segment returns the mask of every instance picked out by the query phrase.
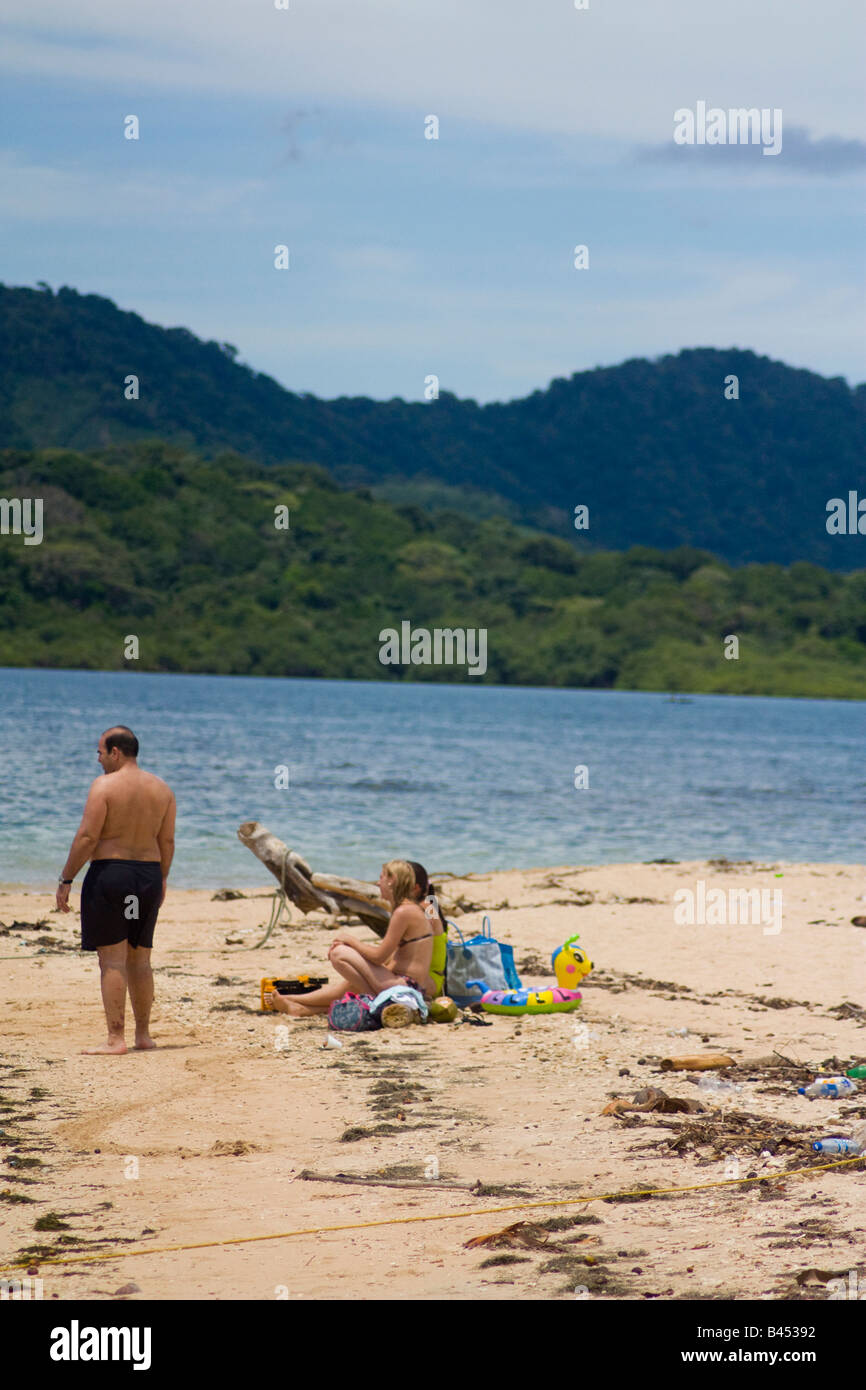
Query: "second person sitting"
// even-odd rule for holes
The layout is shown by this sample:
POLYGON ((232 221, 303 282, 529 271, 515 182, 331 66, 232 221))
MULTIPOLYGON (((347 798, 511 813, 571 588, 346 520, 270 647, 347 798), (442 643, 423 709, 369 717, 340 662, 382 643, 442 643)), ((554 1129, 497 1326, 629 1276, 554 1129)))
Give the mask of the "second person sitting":
POLYGON ((407 861, 393 860, 383 865, 379 880, 380 894, 391 907, 391 914, 385 936, 375 944, 364 943, 350 931, 342 929, 335 933, 328 950, 328 960, 340 976, 339 981, 301 996, 284 996, 274 993, 271 997, 274 1010, 296 1017, 308 1017, 327 1013, 331 1003, 349 990, 355 993, 377 995, 391 986, 406 983, 429 1000, 441 991, 441 974, 431 975, 435 937, 442 935, 441 923, 431 923, 416 899, 416 878, 412 866, 407 861))

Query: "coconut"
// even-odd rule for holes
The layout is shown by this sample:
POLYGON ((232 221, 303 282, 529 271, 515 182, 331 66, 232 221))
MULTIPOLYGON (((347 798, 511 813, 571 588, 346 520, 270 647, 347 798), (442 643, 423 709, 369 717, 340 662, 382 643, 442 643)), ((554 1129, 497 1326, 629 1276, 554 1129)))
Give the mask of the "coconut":
POLYGON ((429 1012, 432 1019, 437 1022, 453 1022, 457 1017, 458 1011, 455 1002, 446 996, 440 996, 433 1000, 429 1006, 429 1012))

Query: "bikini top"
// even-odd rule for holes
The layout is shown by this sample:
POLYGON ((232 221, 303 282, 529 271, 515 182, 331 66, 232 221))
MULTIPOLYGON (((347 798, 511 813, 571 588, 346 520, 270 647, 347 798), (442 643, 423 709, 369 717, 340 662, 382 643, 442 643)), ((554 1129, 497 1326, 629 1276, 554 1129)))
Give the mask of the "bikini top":
MULTIPOLYGON (((440 917, 440 913, 438 903, 434 895, 430 894, 424 901, 423 910, 429 922, 432 924, 440 917)), ((405 939, 399 944, 402 946, 414 943, 423 939, 427 939, 445 933, 435 933, 431 931, 413 938, 405 939)))

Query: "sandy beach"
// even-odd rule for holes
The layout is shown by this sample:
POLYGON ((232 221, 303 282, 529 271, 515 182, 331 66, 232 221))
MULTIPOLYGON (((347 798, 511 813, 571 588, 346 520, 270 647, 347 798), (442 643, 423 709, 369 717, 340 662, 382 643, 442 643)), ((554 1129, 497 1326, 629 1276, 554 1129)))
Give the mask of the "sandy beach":
POLYGON ((862 1161, 796 1177, 793 1171, 820 1165, 810 1143, 866 1120, 866 1082, 848 1101, 809 1101, 796 1091, 815 1074, 866 1060, 865 930, 850 923, 866 911, 862 866, 722 863, 629 864, 500 872, 443 882, 463 933, 472 933, 489 911, 496 935, 512 944, 524 984, 552 984, 551 951, 575 932, 595 963, 578 1013, 340 1035, 341 1048, 326 1048, 326 1023, 259 1013, 260 977, 309 970, 324 974, 333 922, 298 914, 256 950, 271 908, 268 875, 255 895, 215 902, 212 891, 169 891, 154 943, 156 1052, 84 1058, 79 1050, 103 1038, 96 959, 78 952, 78 882, 68 917, 55 913, 51 894, 11 887, 0 890, 2 981, 0 1264, 38 1269, 46 1298, 81 1299, 827 1299, 829 1278, 856 1275, 866 1292, 866 1194, 862 1161), (674 894, 703 889, 781 891, 779 930, 759 922, 690 924, 675 920, 674 894), (662 1070, 663 1058, 711 1051, 728 1053, 736 1065, 722 1073, 740 1090, 706 1091, 692 1072, 662 1070), (704 1105, 702 1113, 603 1109, 649 1087, 704 1105), (616 1194, 674 1188, 692 1191, 616 1200, 616 1194), (517 1223, 521 1229, 488 1244, 465 1245, 517 1223), (299 1233, 237 1245, 231 1239, 299 1233))

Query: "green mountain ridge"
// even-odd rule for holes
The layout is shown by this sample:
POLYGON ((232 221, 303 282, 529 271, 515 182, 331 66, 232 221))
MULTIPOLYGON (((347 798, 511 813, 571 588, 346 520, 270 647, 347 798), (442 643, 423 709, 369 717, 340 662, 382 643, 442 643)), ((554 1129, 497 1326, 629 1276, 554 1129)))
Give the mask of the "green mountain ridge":
POLYGON ((866 536, 827 534, 827 502, 859 488, 866 431, 866 388, 798 369, 742 349, 693 348, 652 362, 640 358, 556 380, 522 399, 482 406, 443 391, 438 400, 424 404, 345 397, 330 401, 292 392, 235 360, 238 350, 229 344, 204 343, 184 328, 163 329, 95 294, 0 286, 0 445, 26 450, 53 447, 90 450, 147 438, 167 440, 212 459, 228 449, 266 466, 305 461, 323 466, 343 486, 367 487, 383 498, 459 510, 471 519, 497 513, 575 541, 574 506, 588 505, 591 528, 580 537, 591 550, 624 551, 637 544, 664 549, 690 545, 713 552, 731 564, 808 561, 840 572, 866 566, 866 536), (124 379, 131 373, 140 378, 140 400, 124 400, 124 379), (739 378, 739 400, 725 400, 724 381, 731 373, 739 378))

